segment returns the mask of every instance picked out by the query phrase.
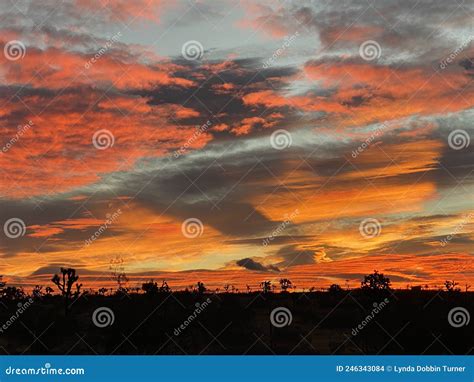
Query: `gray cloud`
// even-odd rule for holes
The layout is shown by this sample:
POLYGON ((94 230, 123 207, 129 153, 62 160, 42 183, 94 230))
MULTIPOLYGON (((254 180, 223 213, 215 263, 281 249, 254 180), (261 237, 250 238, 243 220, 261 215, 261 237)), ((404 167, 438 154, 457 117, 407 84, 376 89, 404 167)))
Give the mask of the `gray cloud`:
POLYGON ((245 268, 249 270, 267 272, 280 272, 279 268, 275 266, 271 265, 266 266, 250 258, 245 258, 243 259, 235 261, 237 265, 241 267, 245 268))

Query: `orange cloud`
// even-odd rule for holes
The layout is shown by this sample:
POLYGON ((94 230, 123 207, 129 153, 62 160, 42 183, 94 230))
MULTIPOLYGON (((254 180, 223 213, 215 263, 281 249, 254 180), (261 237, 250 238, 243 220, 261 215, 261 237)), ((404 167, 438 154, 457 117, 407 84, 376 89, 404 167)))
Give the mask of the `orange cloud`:
MULTIPOLYGON (((62 192, 93 183, 100 179, 101 174, 131 169, 137 159, 146 156, 164 156, 168 151, 185 145, 196 131, 194 126, 177 126, 168 120, 169 117, 179 118, 196 116, 196 112, 177 105, 149 106, 145 99, 130 97, 113 97, 102 99, 100 94, 92 91, 85 93, 80 92, 76 94, 62 94, 52 99, 33 96, 22 99, 32 114, 25 119, 31 118, 34 123, 7 152, 0 153, 0 165, 3 170, 0 176, 0 193, 16 198, 22 198, 33 195, 62 192), (105 150, 97 150, 93 143, 94 133, 106 129, 113 137, 113 144, 105 150), (35 164, 35 168, 32 172, 32 160, 35 164)), ((189 147, 196 149, 204 146, 212 137, 204 132, 189 147)), ((12 129, 5 133, 6 140, 15 133, 12 129)))
POLYGON ((320 81, 324 86, 334 90, 326 96, 305 95, 285 96, 272 90, 264 90, 246 94, 242 99, 246 105, 264 105, 271 108, 291 107, 305 111, 319 111, 329 113, 332 120, 342 119, 346 125, 364 125, 376 122, 398 119, 413 115, 430 115, 434 112, 442 114, 463 110, 473 106, 474 93, 472 88, 467 87, 471 79, 461 72, 448 72, 441 75, 425 68, 393 68, 386 66, 376 66, 366 63, 341 62, 320 63, 310 62, 305 66, 305 73, 312 80, 320 81))
POLYGON ((194 83, 189 80, 173 76, 173 72, 180 68, 176 65, 164 62, 156 65, 146 65, 138 62, 135 57, 115 57, 110 50, 97 58, 79 53, 69 52, 55 48, 49 48, 45 50, 28 47, 28 53, 21 61, 10 61, 2 55, 0 59, 1 68, 0 73, 6 83, 10 85, 23 83, 38 87, 45 87, 51 89, 62 89, 82 85, 95 86, 99 85, 112 86, 118 89, 148 89, 157 85, 166 85, 189 86, 194 83))
MULTIPOLYGON (((250 133, 254 127, 258 125, 264 128, 269 128, 275 125, 277 123, 274 121, 268 121, 263 118, 259 117, 249 117, 247 118, 243 118, 240 126, 233 128, 232 131, 236 136, 242 135, 246 135, 250 133)), ((273 116, 280 116, 277 114, 273 114, 273 116)))
POLYGON ((448 72, 440 75, 429 69, 423 68, 393 68, 386 66, 375 66, 367 63, 359 64, 342 62, 330 63, 308 63, 305 68, 305 72, 311 79, 320 81, 327 87, 337 87, 336 92, 328 99, 343 105, 351 105, 346 109, 353 124, 365 124, 373 122, 402 118, 411 115, 419 114, 430 115, 435 111, 439 113, 448 113, 462 110, 473 106, 472 90, 465 89, 462 97, 457 98, 458 93, 467 86, 471 79, 461 72, 448 72), (360 105, 353 104, 356 97, 360 97, 360 105))

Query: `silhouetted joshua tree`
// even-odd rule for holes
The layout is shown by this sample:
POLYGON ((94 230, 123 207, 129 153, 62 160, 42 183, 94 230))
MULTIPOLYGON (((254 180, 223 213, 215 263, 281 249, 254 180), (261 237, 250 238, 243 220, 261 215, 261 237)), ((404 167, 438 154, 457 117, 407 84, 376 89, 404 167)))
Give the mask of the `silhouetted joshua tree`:
POLYGON ((160 288, 159 287, 159 292, 162 293, 170 293, 171 291, 171 289, 168 285, 168 284, 164 279, 160 288))
POLYGON ((4 276, 0 275, 0 298, 2 298, 4 294, 4 292, 3 294, 4 288, 6 284, 7 283, 3 281, 3 277, 4 276))
POLYGON ((54 291, 53 288, 52 288, 48 286, 45 288, 46 296, 50 297, 48 296, 51 296, 53 291, 54 291))
POLYGON ((2 290, 3 297, 8 300, 21 300, 26 297, 23 288, 19 287, 16 287, 12 286, 13 287, 7 287, 2 290))
POLYGON ((279 284, 280 282, 280 286, 282 293, 287 292, 287 291, 290 287, 291 289, 292 283, 289 279, 283 278, 285 279, 280 279, 279 284))
POLYGON ((199 294, 203 294, 205 293, 207 289, 204 284, 205 283, 203 283, 199 281, 197 284, 197 291, 199 294))
POLYGON ((38 299, 42 298, 43 297, 42 286, 38 285, 37 285, 33 288, 32 293, 33 298, 38 299))
MULTIPOLYGON (((74 298, 76 298, 77 299, 80 295, 81 294, 80 290, 83 284, 82 283, 80 284, 77 283, 76 286, 76 291, 74 293, 74 298)), ((84 292, 83 293, 84 295, 84 292)))
POLYGON ((124 287, 120 286, 120 288, 119 286, 115 292, 116 295, 128 295, 129 291, 130 293, 130 288, 126 287, 124 287))
MULTIPOLYGON (((67 314, 69 306, 69 302, 72 296, 72 288, 77 282, 79 278, 74 268, 60 268, 61 276, 55 274, 51 280, 58 288, 65 299, 65 313, 67 314)), ((79 297, 81 284, 76 286, 76 290, 74 293, 74 297, 79 297)))
POLYGON ((389 278, 380 273, 376 270, 374 270, 374 273, 365 276, 363 281, 361 283, 361 288, 364 290, 380 291, 385 290, 390 290, 390 282, 389 278))
POLYGON ((342 292, 343 290, 340 285, 336 284, 332 284, 328 289, 328 292, 331 293, 336 294, 342 292))
POLYGON ((446 280, 444 284, 447 291, 449 292, 453 292, 459 290, 459 288, 454 288, 459 284, 454 281, 446 280))
POLYGON ((105 295, 108 289, 104 287, 103 287, 99 289, 97 293, 102 296, 106 296, 105 295))
POLYGON ((152 280, 148 281, 150 282, 144 283, 142 285, 142 290, 148 295, 153 295, 157 294, 159 290, 158 285, 157 283, 152 280))
POLYGON ((270 293, 272 288, 271 281, 262 281, 260 285, 263 293, 270 293))

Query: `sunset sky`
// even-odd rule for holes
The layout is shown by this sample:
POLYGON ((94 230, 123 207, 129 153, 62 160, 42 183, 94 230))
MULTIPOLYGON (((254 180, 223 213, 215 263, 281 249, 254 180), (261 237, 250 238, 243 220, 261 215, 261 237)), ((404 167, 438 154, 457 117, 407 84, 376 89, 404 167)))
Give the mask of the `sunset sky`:
POLYGON ((357 286, 364 275, 376 269, 387 274, 395 286, 420 285, 440 286, 449 278, 461 284, 474 283, 473 251, 474 235, 474 2, 352 1, 212 1, 120 0, 20 1, 6 0, 0 4, 0 272, 10 283, 28 286, 46 282, 63 265, 77 268, 86 289, 110 281, 111 270, 118 266, 130 276, 128 286, 134 287, 148 279, 167 280, 172 288, 181 288, 201 280, 214 289, 230 283, 240 288, 288 276, 298 288, 324 287, 334 283, 357 286))

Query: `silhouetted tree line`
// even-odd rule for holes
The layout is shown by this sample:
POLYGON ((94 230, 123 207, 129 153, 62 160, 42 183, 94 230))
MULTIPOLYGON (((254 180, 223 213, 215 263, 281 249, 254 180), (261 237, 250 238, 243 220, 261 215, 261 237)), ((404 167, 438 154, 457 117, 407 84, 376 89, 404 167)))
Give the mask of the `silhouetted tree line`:
MULTIPOLYGON (((60 268, 59 272, 53 275, 51 280, 58 290, 60 295, 64 298, 65 313, 67 314, 71 304, 81 296, 91 293, 101 296, 106 296, 108 291, 112 294, 125 294, 142 292, 149 296, 172 293, 172 290, 164 279, 160 285, 153 280, 143 283, 140 288, 130 288, 125 285, 128 279, 124 272, 117 273, 115 278, 118 285, 117 289, 102 287, 95 292, 91 290, 87 291, 81 290, 83 284, 78 282, 79 276, 74 268, 60 268)), ((363 278, 360 289, 367 292, 386 292, 391 290, 391 281, 383 274, 376 270, 363 278)), ((27 297, 23 287, 7 286, 0 275, 0 298, 7 300, 21 300, 27 297)), ((201 280, 179 292, 186 293, 194 293, 202 295, 206 293, 220 293, 220 288, 210 291, 201 280)), ((54 289, 49 286, 43 289, 43 286, 37 285, 32 289, 31 296, 36 299, 47 298, 53 295, 54 289)), ((287 293, 296 287, 290 279, 283 278, 279 280, 280 293, 287 293)), ((275 293, 277 288, 271 281, 265 280, 260 283, 260 292, 264 294, 275 293)), ((453 280, 445 280, 444 288, 448 293, 461 292, 459 284, 453 280)), ((339 284, 332 284, 325 291, 337 295, 349 289, 343 289, 339 284)), ((239 289, 230 284, 224 284, 224 293, 239 293, 239 289)), ((408 287, 406 288, 415 291, 420 291, 424 288, 420 286, 408 287)), ((250 286, 246 285, 246 293, 255 293, 250 286)), ((316 291, 316 287, 312 287, 307 290, 311 293, 316 291)), ((471 288, 467 283, 464 288, 466 292, 471 288)), ((425 289, 429 289, 426 284, 425 289)))

